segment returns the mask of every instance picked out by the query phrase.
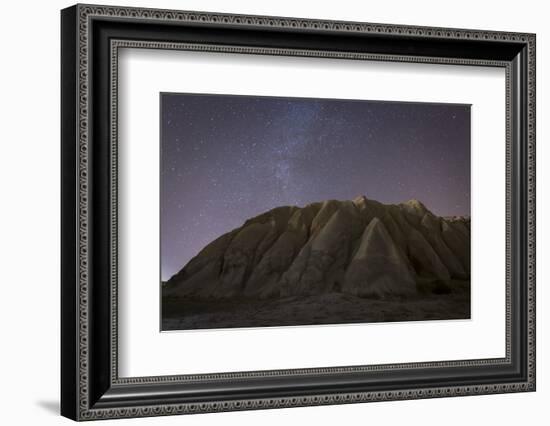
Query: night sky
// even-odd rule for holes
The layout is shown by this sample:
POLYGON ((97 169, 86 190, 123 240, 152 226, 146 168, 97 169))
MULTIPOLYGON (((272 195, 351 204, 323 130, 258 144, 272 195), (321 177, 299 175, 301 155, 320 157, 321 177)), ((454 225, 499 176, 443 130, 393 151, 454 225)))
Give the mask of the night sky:
POLYGON ((470 105, 358 101, 341 100, 163 93, 161 99, 161 274, 164 281, 178 271, 207 244, 224 233, 242 225, 245 220, 278 206, 287 205, 303 206, 309 203, 331 199, 352 199, 359 195, 385 203, 397 203, 416 198, 436 215, 470 215, 470 105))

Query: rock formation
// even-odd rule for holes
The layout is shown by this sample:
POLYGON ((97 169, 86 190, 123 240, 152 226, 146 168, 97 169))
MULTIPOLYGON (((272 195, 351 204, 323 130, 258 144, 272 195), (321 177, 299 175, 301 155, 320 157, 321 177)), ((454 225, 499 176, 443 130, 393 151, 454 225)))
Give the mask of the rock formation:
POLYGON ((470 280, 470 219, 465 217, 436 217, 421 202, 414 200, 395 205, 385 205, 362 196, 350 201, 331 200, 308 205, 302 208, 291 206, 276 208, 247 221, 240 227, 220 237, 208 245, 181 270, 164 284, 163 297, 188 297, 193 299, 268 298, 316 295, 335 292, 365 297, 382 297, 415 294, 419 282, 437 281, 449 284, 453 280, 470 280))

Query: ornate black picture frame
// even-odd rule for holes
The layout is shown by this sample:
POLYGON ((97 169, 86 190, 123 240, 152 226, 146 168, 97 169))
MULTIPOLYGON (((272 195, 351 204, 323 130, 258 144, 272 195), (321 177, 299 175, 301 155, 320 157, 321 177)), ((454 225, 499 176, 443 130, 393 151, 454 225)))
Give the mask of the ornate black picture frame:
POLYGON ((61 12, 62 88, 62 264, 61 305, 62 335, 61 414, 75 420, 84 420, 255 409, 529 391, 535 391, 535 34, 345 22, 84 5, 76 5, 61 12), (504 68, 506 72, 507 205, 506 226, 506 354, 504 358, 418 363, 327 367, 307 369, 124 378, 118 376, 117 277, 117 60, 120 47, 191 50, 289 56, 464 65, 484 65, 504 68))

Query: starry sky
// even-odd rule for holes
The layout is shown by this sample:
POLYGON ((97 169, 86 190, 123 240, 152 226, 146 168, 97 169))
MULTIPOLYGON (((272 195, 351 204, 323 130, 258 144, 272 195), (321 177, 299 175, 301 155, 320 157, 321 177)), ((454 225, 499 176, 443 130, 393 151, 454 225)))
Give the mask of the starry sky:
POLYGON ((208 243, 225 233, 243 224, 245 220, 278 206, 287 205, 303 206, 309 203, 331 199, 352 199, 359 195, 385 203, 397 203, 416 198, 436 215, 470 215, 470 105, 245 96, 161 93, 161 276, 165 281, 178 271, 208 243))

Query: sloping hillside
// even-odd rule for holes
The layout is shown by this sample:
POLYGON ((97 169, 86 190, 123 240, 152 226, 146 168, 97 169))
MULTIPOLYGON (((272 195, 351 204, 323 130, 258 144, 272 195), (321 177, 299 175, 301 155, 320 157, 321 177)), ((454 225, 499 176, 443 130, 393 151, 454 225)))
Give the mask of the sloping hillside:
POLYGON ((276 208, 246 221, 241 227, 223 235, 208 245, 163 286, 163 298, 198 300, 230 300, 273 299, 298 296, 316 296, 335 293, 371 298, 415 295, 427 286, 434 289, 451 289, 455 281, 468 281, 470 277, 470 219, 465 217, 438 217, 431 213, 420 201, 414 200, 395 205, 386 205, 362 196, 350 201, 329 200, 301 207, 287 206, 276 208))

